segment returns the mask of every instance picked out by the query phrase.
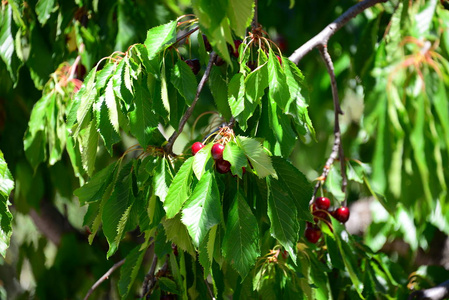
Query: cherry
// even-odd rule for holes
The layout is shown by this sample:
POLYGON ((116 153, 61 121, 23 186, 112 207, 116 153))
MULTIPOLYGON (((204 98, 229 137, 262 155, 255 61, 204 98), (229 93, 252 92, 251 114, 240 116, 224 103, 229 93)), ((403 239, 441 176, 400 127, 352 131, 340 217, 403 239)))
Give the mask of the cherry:
POLYGON ((257 67, 257 62, 255 61, 248 61, 247 64, 248 68, 252 71, 254 71, 257 67))
POLYGON ((281 66, 282 64, 282 58, 280 56, 276 55, 277 58, 280 64, 281 66))
POLYGON ((219 160, 223 159, 223 151, 225 147, 224 145, 217 143, 212 146, 211 153, 214 160, 219 160))
POLYGON ((195 142, 191 147, 192 153, 194 155, 205 146, 203 143, 199 142, 195 142))
POLYGON ((221 159, 220 159, 216 161, 216 168, 219 173, 224 174, 229 172, 230 170, 231 165, 228 161, 221 159))
POLYGON ((208 40, 207 36, 203 34, 202 35, 202 36, 204 43, 206 51, 208 52, 212 51, 212 48, 210 42, 208 40))
POLYGON ((189 59, 184 61, 186 62, 186 63, 191 69, 194 74, 197 75, 201 68, 200 63, 201 62, 197 59, 189 59))
POLYGON ((220 66, 224 64, 224 60, 219 56, 217 56, 214 63, 215 63, 216 66, 220 66))
POLYGON ((313 215, 318 218, 314 218, 315 223, 316 222, 320 219, 323 219, 328 220, 328 215, 325 211, 321 210, 317 210, 313 212, 313 215))
POLYGON ((330 202, 329 198, 325 197, 317 197, 315 201, 316 206, 318 209, 327 210, 329 209, 331 203, 330 202))
POLYGON ((242 174, 243 176, 246 172, 246 168, 244 167, 242 167, 242 174))
POLYGON ((350 211, 348 207, 343 206, 341 207, 340 207, 336 210, 333 212, 333 216, 340 222, 342 223, 346 223, 348 220, 350 215, 350 211))
POLYGON ((307 226, 306 230, 305 231, 305 236, 308 241, 312 243, 317 243, 321 236, 321 231, 319 227, 315 226, 307 226))
POLYGON ((231 49, 230 50, 232 51, 232 55, 237 58, 239 57, 239 47, 242 43, 242 40, 234 40, 234 48, 233 50, 230 46, 231 49))

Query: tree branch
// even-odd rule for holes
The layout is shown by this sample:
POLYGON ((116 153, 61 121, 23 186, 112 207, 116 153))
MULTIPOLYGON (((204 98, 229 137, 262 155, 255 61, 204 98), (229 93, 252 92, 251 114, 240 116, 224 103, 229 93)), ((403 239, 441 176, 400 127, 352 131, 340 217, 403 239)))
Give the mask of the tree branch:
POLYGON ((170 137, 167 143, 164 148, 165 152, 171 155, 174 155, 173 150, 173 146, 176 140, 182 131, 187 121, 192 114, 196 104, 199 98, 199 96, 205 84, 209 78, 212 67, 217 55, 213 50, 210 54, 210 58, 205 72, 198 86, 196 95, 194 100, 191 105, 183 116, 178 126, 178 130, 173 133, 170 137))
POLYGON ((319 33, 296 50, 294 52, 289 58, 289 59, 296 64, 308 53, 314 48, 326 45, 330 37, 350 20, 362 12, 366 9, 378 3, 386 2, 389 0, 365 0, 358 3, 350 8, 344 13, 330 24, 327 26, 319 33))
POLYGON ((449 280, 448 280, 432 288, 427 289, 418 291, 411 293, 408 299, 409 300, 417 299, 418 300, 426 299, 427 300, 436 300, 447 299, 449 296, 449 280))
POLYGON ((150 269, 146 275, 142 286, 143 286, 142 291, 142 298, 144 298, 153 287, 155 283, 155 271, 158 259, 155 253, 153 255, 153 260, 150 269))
POLYGON ((95 289, 113 273, 114 271, 125 263, 125 259, 122 259, 122 260, 116 263, 96 282, 95 283, 89 290, 85 297, 84 296, 84 300, 87 300, 95 289))

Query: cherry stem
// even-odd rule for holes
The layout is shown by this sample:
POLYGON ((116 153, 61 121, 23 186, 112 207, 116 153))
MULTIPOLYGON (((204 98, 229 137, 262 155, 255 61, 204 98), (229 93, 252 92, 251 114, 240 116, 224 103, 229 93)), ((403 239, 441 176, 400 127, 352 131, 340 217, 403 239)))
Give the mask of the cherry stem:
POLYGON ((164 148, 165 152, 170 155, 175 156, 173 152, 173 146, 176 140, 180 134, 183 130, 186 123, 192 114, 201 92, 205 84, 209 78, 212 67, 217 55, 213 50, 210 54, 210 58, 207 67, 199 84, 198 84, 196 96, 191 105, 187 110, 181 119, 178 128, 178 130, 173 132, 164 148))

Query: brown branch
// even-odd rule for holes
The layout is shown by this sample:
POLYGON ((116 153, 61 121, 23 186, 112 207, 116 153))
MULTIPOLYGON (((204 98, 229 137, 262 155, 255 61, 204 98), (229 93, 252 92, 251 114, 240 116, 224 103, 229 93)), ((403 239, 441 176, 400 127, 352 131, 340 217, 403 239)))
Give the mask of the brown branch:
POLYGON ((196 104, 199 98, 199 96, 205 84, 209 78, 212 67, 217 55, 213 50, 210 54, 210 58, 205 72, 198 86, 196 95, 191 105, 181 119, 178 128, 178 130, 173 133, 170 137, 167 143, 164 148, 165 152, 170 155, 174 155, 173 150, 173 146, 176 140, 182 131, 187 121, 192 114, 196 104))
POLYGON ((84 300, 87 300, 95 289, 104 281, 109 278, 109 277, 114 271, 125 263, 125 259, 122 259, 122 260, 116 263, 91 287, 88 292, 84 298, 84 300))
POLYGON ((350 8, 344 13, 330 24, 327 26, 319 33, 308 41, 295 51, 289 58, 293 62, 296 64, 308 53, 313 49, 317 47, 326 45, 330 37, 350 20, 362 12, 366 9, 378 3, 386 2, 389 0, 365 0, 358 3, 350 8))
POLYGON ((184 39, 192 34, 199 29, 199 26, 198 26, 194 28, 182 35, 183 36, 178 37, 175 43, 175 44, 178 43, 184 39))
POLYGON ((154 286, 156 281, 155 278, 155 271, 157 263, 158 258, 157 258, 156 254, 153 254, 153 260, 150 269, 146 275, 142 286, 143 286, 142 291, 142 298, 145 298, 149 292, 154 286))
POLYGON ((417 299, 418 300, 426 299, 427 300, 438 300, 445 299, 449 298, 449 280, 448 280, 432 288, 427 289, 418 291, 411 293, 408 299, 409 300, 417 299))

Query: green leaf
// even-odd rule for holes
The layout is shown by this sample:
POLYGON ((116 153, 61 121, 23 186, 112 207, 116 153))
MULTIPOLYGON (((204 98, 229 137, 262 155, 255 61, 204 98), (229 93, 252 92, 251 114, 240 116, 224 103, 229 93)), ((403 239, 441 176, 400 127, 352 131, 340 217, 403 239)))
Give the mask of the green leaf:
POLYGON ((259 243, 259 233, 257 221, 245 199, 240 192, 238 192, 231 206, 228 216, 226 227, 226 232, 223 241, 223 254, 226 259, 236 270, 239 273, 243 280, 249 272, 251 267, 255 264, 257 258, 260 254, 259 243))
POLYGON ((245 81, 245 86, 246 96, 251 103, 257 103, 261 99, 264 94, 266 88, 269 86, 267 64, 263 64, 246 76, 245 81))
POLYGON ((108 108, 106 104, 105 97, 103 94, 99 98, 97 102, 94 106, 94 111, 97 128, 98 132, 102 138, 105 146, 111 156, 113 155, 112 146, 117 143, 121 141, 121 137, 118 132, 114 128, 110 119, 110 113, 108 108))
POLYGON ((112 163, 105 168, 98 172, 85 184, 79 188, 74 191, 74 195, 78 197, 81 207, 88 203, 96 202, 102 199, 103 195, 108 187, 112 182, 115 175, 117 171, 117 163, 112 163))
POLYGON ((244 81, 244 77, 242 73, 236 73, 232 78, 228 86, 228 100, 231 111, 233 116, 236 117, 245 109, 244 102, 245 88, 244 81))
POLYGON ((16 34, 17 29, 15 28, 15 24, 13 20, 13 14, 12 3, 2 7, 1 13, 0 24, 0 56, 4 62, 8 71, 13 82, 17 82, 18 78, 18 71, 22 64, 17 55, 16 50, 14 46, 14 37, 16 34))
POLYGON ((12 227, 11 225, 13 217, 9 210, 9 206, 10 204, 8 198, 14 187, 14 180, 10 172, 4 159, 3 153, 0 149, 0 253, 4 258, 6 255, 6 251, 9 246, 12 233, 12 227))
POLYGON ((108 82, 105 93, 105 103, 108 109, 108 113, 110 122, 117 133, 119 133, 119 123, 117 105, 114 93, 113 85, 113 81, 111 78, 108 82))
POLYGON ((46 159, 47 155, 46 151, 47 137, 45 131, 47 124, 47 107, 50 101, 53 94, 47 94, 37 101, 34 106, 28 123, 28 127, 24 139, 24 145, 25 155, 35 171, 38 165, 46 159))
POLYGON ((211 155, 211 150, 213 143, 209 143, 199 151, 196 153, 194 157, 193 168, 194 173, 199 181, 202 177, 205 171, 209 170, 213 168, 213 159, 211 155))
POLYGON ((122 236, 124 227, 126 224, 133 201, 132 188, 131 184, 132 180, 131 168, 132 164, 130 163, 123 167, 120 173, 111 196, 105 202, 102 214, 103 230, 105 236, 106 236, 109 246, 109 250, 107 255, 108 259, 117 249, 122 236))
POLYGON ((308 221, 312 221, 312 219, 309 208, 309 202, 311 198, 313 193, 313 189, 309 182, 304 174, 303 174, 295 167, 289 162, 284 159, 280 157, 274 156, 272 159, 276 172, 278 176, 278 181, 283 190, 287 192, 290 198, 294 203, 299 214, 298 217, 301 219, 308 221))
POLYGON ((170 79, 173 85, 184 98, 189 106, 191 105, 195 98, 197 89, 197 81, 195 76, 193 72, 186 62, 179 59, 173 68, 170 79))
POLYGON ((83 84, 78 92, 75 96, 74 101, 72 105, 70 114, 68 118, 68 122, 69 126, 73 125, 75 120, 77 123, 72 129, 73 136, 77 137, 81 129, 82 129, 91 121, 89 113, 96 98, 97 92, 95 84, 96 72, 96 68, 93 68, 86 77, 83 84), (76 119, 74 117, 70 117, 70 115, 76 116, 76 119))
POLYGON ((172 280, 166 277, 161 277, 157 279, 161 289, 167 292, 171 292, 170 293, 179 295, 180 293, 180 292, 175 282, 172 280))
POLYGON ((276 56, 273 51, 269 51, 268 66, 269 98, 272 101, 276 102, 277 105, 284 111, 290 98, 290 95, 285 75, 276 56))
POLYGON ((167 193, 164 204, 164 208, 166 212, 167 218, 173 218, 181 209, 184 203, 190 195, 190 186, 193 178, 192 177, 194 157, 190 157, 190 158, 186 160, 177 173, 170 186, 167 193))
POLYGON ((277 179, 276 172, 272 165, 271 158, 265 152, 263 146, 260 142, 255 139, 241 136, 237 136, 237 143, 244 152, 247 157, 250 161, 253 168, 256 172, 259 178, 263 178, 270 175, 277 179))
MULTIPOLYGON (((205 28, 211 32, 218 28, 221 22, 224 18, 226 14, 227 0, 219 0, 215 1, 203 0, 192 0, 192 6, 195 14, 199 19, 200 26, 205 28)), ((208 36, 209 40, 214 40, 208 36)))
POLYGON ((92 120, 86 128, 82 130, 79 137, 81 141, 80 146, 81 155, 83 168, 84 168, 89 176, 92 176, 94 170, 97 151, 98 143, 98 138, 95 120, 92 120))
POLYGON ((117 66, 115 62, 107 62, 101 70, 97 72, 96 77, 95 86, 96 84, 96 89, 99 91, 103 89, 112 77, 115 71, 117 66))
POLYGON ((171 21, 169 23, 152 28, 148 30, 146 39, 144 43, 147 49, 148 53, 148 59, 150 60, 156 56, 159 53, 167 48, 176 41, 176 33, 177 21, 171 21))
POLYGON ((164 202, 168 192, 169 187, 172 181, 172 175, 169 169, 169 163, 165 157, 160 158, 156 168, 154 171, 153 181, 154 191, 155 195, 158 196, 162 203, 164 202))
POLYGON ((54 9, 55 4, 55 0, 39 0, 36 5, 36 13, 39 21, 42 25, 46 25, 45 24, 50 17, 51 14, 54 9))
POLYGON ((120 296, 124 299, 127 297, 138 274, 138 272, 142 264, 143 259, 146 252, 144 249, 144 251, 140 251, 141 245, 138 245, 127 255, 124 263, 120 270, 120 278, 118 284, 120 296))
POLYGON ((229 142, 224 149, 223 154, 223 159, 229 161, 231 165, 231 171, 233 175, 238 175, 241 179, 243 175, 243 171, 242 169, 243 167, 247 167, 247 159, 245 154, 241 148, 235 143, 233 142, 229 142))
POLYGON ((250 24, 253 17, 254 9, 254 0, 229 0, 229 4, 227 14, 229 17, 231 23, 231 27, 232 27, 236 35, 242 38, 246 35, 246 29, 250 24))
POLYGON ((164 227, 167 237, 167 239, 176 244, 179 248, 193 256, 197 255, 196 254, 195 250, 192 244, 191 237, 190 239, 189 233, 185 225, 181 222, 181 218, 180 213, 173 218, 169 219, 165 219, 162 223, 164 227))
POLYGON ((228 103, 227 92, 227 83, 223 78, 219 69, 217 68, 212 68, 208 82, 209 84, 209 88, 211 92, 215 102, 217 108, 219 112, 225 119, 229 120, 231 117, 231 113, 230 108, 228 103))
POLYGON ((193 244, 198 247, 211 227, 221 222, 222 216, 220 201, 220 195, 216 181, 212 171, 208 171, 203 176, 196 186, 191 196, 187 202, 182 212, 182 221, 187 227, 189 233, 192 238, 193 244))
POLYGON ((282 156, 286 157, 290 156, 294 148, 296 141, 296 135, 291 126, 291 121, 288 116, 284 114, 278 106, 270 98, 268 102, 270 128, 271 128, 276 139, 280 146, 280 149, 282 156))
POLYGON ((142 147, 145 148, 149 145, 153 132, 157 130, 158 122, 157 117, 154 113, 151 108, 152 104, 150 100, 150 95, 148 90, 142 78, 139 78, 138 82, 135 86, 134 101, 134 110, 129 113, 130 124, 131 132, 137 139, 142 147))
POLYGON ((277 239, 280 243, 289 253, 294 262, 296 263, 296 243, 298 239, 299 225, 297 218, 297 209, 292 209, 295 205, 289 196, 288 192, 285 190, 283 185, 279 181, 267 179, 269 180, 270 192, 268 199, 268 215, 271 223, 270 232, 273 237, 277 239))

